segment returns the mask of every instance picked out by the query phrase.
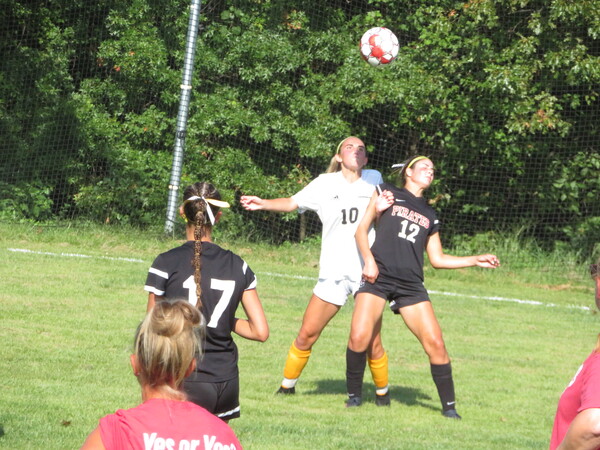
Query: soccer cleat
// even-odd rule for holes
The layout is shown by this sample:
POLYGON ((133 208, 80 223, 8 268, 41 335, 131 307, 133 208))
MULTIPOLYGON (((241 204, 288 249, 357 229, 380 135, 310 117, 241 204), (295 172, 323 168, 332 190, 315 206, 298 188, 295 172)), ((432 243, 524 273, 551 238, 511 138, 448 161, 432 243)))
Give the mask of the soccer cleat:
POLYGON ((460 420, 461 418, 461 417, 454 408, 449 410, 443 411, 442 413, 444 417, 454 419, 460 420))
POLYGON ((350 397, 346 400, 345 405, 347 408, 350 407, 357 407, 361 406, 362 402, 362 401, 361 397, 357 396, 354 396, 350 397))
POLYGON ((295 394, 295 387, 287 388, 286 388, 282 386, 276 391, 276 394, 281 394, 288 395, 295 394))
POLYGON ((378 395, 376 394, 375 398, 375 402, 377 406, 390 406, 390 397, 389 390, 388 392, 382 395, 378 395))

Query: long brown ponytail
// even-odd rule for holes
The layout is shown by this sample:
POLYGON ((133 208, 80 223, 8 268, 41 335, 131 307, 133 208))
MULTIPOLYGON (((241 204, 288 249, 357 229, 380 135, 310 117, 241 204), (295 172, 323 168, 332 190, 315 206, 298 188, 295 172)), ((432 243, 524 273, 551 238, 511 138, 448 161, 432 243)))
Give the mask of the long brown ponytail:
POLYGON ((202 246, 201 239, 209 233, 213 226, 212 222, 220 209, 219 207, 208 203, 207 199, 220 200, 222 196, 212 184, 204 182, 198 182, 187 187, 184 191, 184 196, 183 211, 188 222, 194 225, 194 257, 192 261, 194 268, 194 280, 196 287, 197 308, 201 309, 202 305, 201 298, 201 262, 202 246), (210 208, 210 213, 207 209, 210 208))

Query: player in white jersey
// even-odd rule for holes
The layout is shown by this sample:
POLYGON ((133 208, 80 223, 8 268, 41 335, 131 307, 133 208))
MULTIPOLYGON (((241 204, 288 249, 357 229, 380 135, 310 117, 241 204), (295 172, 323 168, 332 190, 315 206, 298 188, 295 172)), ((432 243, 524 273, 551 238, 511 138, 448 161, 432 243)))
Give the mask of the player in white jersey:
MULTIPOLYGON (((368 160, 366 148, 362 140, 355 137, 348 137, 339 144, 326 174, 321 175, 292 197, 265 200, 255 196, 241 196, 241 205, 248 210, 265 210, 281 212, 289 212, 298 209, 301 214, 307 210, 315 211, 323 223, 319 278, 305 312, 300 330, 289 350, 284 369, 284 378, 277 393, 294 394, 296 382, 307 363, 313 346, 327 324, 345 303, 349 294, 354 295, 360 284, 362 265, 354 235, 376 186, 383 181, 379 171, 363 169, 368 160)), ((369 345, 368 360, 376 387, 376 404, 389 406, 388 378, 388 359, 381 342, 380 334, 376 332, 369 345)))
POLYGON ((202 345, 204 356, 195 369, 186 379, 183 387, 189 400, 201 406, 226 421, 240 416, 238 364, 238 351, 231 332, 248 339, 264 342, 268 338, 269 329, 261 303, 256 290, 256 276, 241 257, 212 243, 212 228, 221 215, 220 207, 229 207, 226 202, 221 201, 219 192, 210 183, 196 183, 185 188, 183 204, 180 211, 187 223, 186 230, 187 243, 161 254, 154 260, 147 277, 145 288, 148 293, 148 311, 161 298, 186 299, 200 310, 206 322, 206 336, 202 345), (247 319, 235 317, 239 304, 244 308, 247 319))

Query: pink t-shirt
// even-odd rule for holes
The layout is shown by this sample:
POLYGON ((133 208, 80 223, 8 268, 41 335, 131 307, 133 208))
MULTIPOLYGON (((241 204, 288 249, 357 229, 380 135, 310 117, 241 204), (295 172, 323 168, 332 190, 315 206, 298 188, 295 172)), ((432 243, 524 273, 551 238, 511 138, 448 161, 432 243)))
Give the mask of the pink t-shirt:
POLYGON ((161 399, 151 399, 136 407, 126 410, 120 410, 101 419, 99 424, 102 442, 106 448, 111 450, 130 449, 157 450, 196 450, 207 449, 238 450, 242 448, 232 429, 225 422, 213 415, 203 408, 190 402, 161 399))
POLYGON ((567 387, 562 394, 558 403, 550 444, 550 449, 554 450, 563 440, 571 423, 580 411, 592 408, 600 408, 600 353, 592 353, 583 363, 567 387))

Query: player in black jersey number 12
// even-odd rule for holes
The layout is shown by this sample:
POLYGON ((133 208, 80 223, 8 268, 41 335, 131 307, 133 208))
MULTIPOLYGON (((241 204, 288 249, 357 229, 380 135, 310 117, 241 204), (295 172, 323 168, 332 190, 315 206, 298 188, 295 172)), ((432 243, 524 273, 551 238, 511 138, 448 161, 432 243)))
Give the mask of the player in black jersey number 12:
POLYGON ((423 283, 423 254, 426 249, 432 267, 449 269, 476 266, 487 268, 499 267, 498 257, 488 254, 459 257, 443 253, 439 232, 439 223, 435 212, 423 198, 423 193, 432 183, 434 176, 434 163, 426 156, 416 156, 401 165, 400 179, 405 185, 401 188, 385 183, 377 187, 383 195, 374 194, 356 233, 356 241, 363 259, 363 284, 357 292, 347 353, 347 386, 349 397, 347 404, 351 406, 360 404, 366 349, 381 319, 386 301, 390 302, 391 309, 401 316, 412 333, 417 337, 429 358, 432 376, 442 402, 442 412, 445 417, 460 419, 455 406, 455 398, 450 359, 445 346, 440 327, 423 283), (380 213, 377 221, 375 242, 369 247, 367 231, 380 213))

